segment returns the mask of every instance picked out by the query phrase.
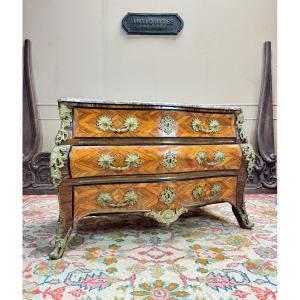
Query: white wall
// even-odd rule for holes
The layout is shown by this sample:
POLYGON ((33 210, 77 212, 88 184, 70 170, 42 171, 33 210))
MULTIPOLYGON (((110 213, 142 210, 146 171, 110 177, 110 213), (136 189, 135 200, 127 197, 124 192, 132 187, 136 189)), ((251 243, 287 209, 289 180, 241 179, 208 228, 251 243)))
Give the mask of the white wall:
POLYGON ((276 0, 270 0, 159 0, 24 0, 24 39, 29 38, 32 42, 34 76, 43 135, 42 150, 50 150, 54 143, 54 138, 59 127, 58 114, 56 100, 61 97, 76 97, 125 100, 136 100, 212 104, 233 104, 242 106, 246 119, 246 128, 252 138, 254 132, 262 73, 262 52, 263 42, 268 40, 272 42, 272 52, 274 117, 276 120, 276 0), (121 29, 121 21, 124 15, 128 12, 178 12, 184 21, 184 26, 179 36, 129 36, 121 29))

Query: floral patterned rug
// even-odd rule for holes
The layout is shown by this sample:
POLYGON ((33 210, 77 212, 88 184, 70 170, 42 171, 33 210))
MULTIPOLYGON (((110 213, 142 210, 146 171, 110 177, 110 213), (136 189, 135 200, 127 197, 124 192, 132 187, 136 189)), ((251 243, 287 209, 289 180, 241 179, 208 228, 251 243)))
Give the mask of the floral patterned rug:
POLYGON ((218 204, 196 209, 184 215, 167 229, 150 218, 145 218, 140 214, 105 216, 86 219, 79 225, 62 260, 50 261, 47 256, 52 246, 58 215, 58 204, 56 196, 42 196, 24 196, 24 281, 24 299, 55 300, 176 300, 186 299, 197 300, 210 300, 257 299, 261 300, 276 299, 276 270, 277 252, 276 223, 276 195, 247 195, 246 205, 249 215, 255 226, 253 230, 239 229, 229 204, 218 204))

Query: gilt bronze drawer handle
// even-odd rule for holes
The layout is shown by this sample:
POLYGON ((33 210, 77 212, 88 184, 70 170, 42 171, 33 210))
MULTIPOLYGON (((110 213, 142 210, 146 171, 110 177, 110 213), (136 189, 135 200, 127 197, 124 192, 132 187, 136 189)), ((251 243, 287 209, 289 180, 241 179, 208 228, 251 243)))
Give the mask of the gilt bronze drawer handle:
POLYGON ((192 128, 194 131, 208 133, 215 133, 219 132, 219 122, 216 120, 211 120, 209 123, 208 129, 203 127, 201 120, 197 118, 194 118, 192 121, 192 128))
POLYGON ((196 155, 196 160, 200 166, 205 164, 209 166, 214 166, 219 164, 223 162, 225 158, 225 156, 224 152, 220 151, 216 151, 214 154, 214 158, 213 161, 209 162, 207 161, 207 157, 205 152, 201 151, 199 151, 196 155))
POLYGON ((210 192, 210 196, 205 197, 204 195, 203 188, 199 185, 198 185, 194 188, 192 192, 192 197, 193 195, 194 200, 199 200, 208 201, 216 199, 220 194, 221 192, 221 186, 218 184, 213 184, 211 187, 210 192))
POLYGON ((132 132, 138 129, 139 125, 139 120, 135 117, 131 116, 126 118, 123 124, 123 127, 121 128, 114 128, 112 118, 108 116, 102 116, 98 118, 97 122, 97 126, 100 130, 105 131, 111 131, 115 133, 119 133, 132 132))
POLYGON ((175 201, 176 197, 176 194, 174 189, 168 187, 166 188, 161 192, 160 197, 160 201, 163 203, 167 205, 171 204, 175 201))
POLYGON ((116 167, 111 164, 113 164, 115 159, 114 158, 112 155, 105 153, 107 154, 103 154, 99 157, 98 162, 99 167, 105 169, 110 169, 110 170, 119 172, 120 171, 124 171, 128 170, 132 168, 138 167, 138 166, 140 163, 140 158, 137 154, 133 153, 131 153, 127 154, 124 160, 124 162, 127 164, 123 167, 116 167))
POLYGON ((124 196, 124 201, 121 203, 114 204, 113 201, 112 193, 108 192, 101 192, 98 197, 97 199, 97 203, 102 206, 107 206, 115 208, 119 208, 135 204, 138 200, 138 193, 134 191, 127 191, 124 196))

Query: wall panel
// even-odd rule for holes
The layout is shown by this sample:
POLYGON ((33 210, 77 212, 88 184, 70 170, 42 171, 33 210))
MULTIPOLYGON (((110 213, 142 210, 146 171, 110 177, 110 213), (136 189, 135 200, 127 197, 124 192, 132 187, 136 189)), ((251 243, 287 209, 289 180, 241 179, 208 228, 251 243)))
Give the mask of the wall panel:
POLYGON ((34 77, 42 126, 43 141, 42 150, 51 151, 55 134, 58 128, 58 113, 56 107, 57 99, 61 97, 75 97, 126 100, 143 100, 152 101, 215 104, 236 104, 242 106, 246 117, 246 127, 253 136, 262 74, 262 49, 264 41, 268 40, 272 42, 272 56, 274 102, 276 105, 276 0, 228 0, 224 1, 214 0, 167 0, 161 1, 131 0, 27 0, 24 3, 24 38, 29 38, 32 42, 33 65, 34 77), (178 12, 184 21, 184 28, 178 36, 129 36, 121 29, 121 20, 128 11, 139 12, 178 12))

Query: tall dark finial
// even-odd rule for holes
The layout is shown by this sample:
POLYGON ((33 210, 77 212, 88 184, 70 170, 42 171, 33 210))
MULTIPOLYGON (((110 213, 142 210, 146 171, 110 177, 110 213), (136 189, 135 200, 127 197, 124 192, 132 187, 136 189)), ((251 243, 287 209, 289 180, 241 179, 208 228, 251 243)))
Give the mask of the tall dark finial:
POLYGON ((23 160, 27 161, 31 160, 33 156, 37 153, 40 143, 40 128, 38 120, 38 114, 36 104, 36 96, 33 77, 31 55, 31 43, 29 39, 26 39, 24 43, 23 54, 23 160))
POLYGON ((277 187, 276 165, 277 159, 277 155, 275 154, 274 137, 273 114, 272 87, 271 53, 271 42, 268 41, 264 43, 263 54, 263 72, 258 111, 256 130, 256 157, 255 172, 257 177, 257 188, 263 187, 269 189, 276 189, 277 187))
POLYGON ((31 40, 26 39, 24 43, 23 52, 23 194, 43 194, 54 193, 55 191, 51 183, 50 171, 49 166, 50 156, 50 152, 38 152, 40 145, 41 135, 34 84, 32 67, 31 52, 31 40))

